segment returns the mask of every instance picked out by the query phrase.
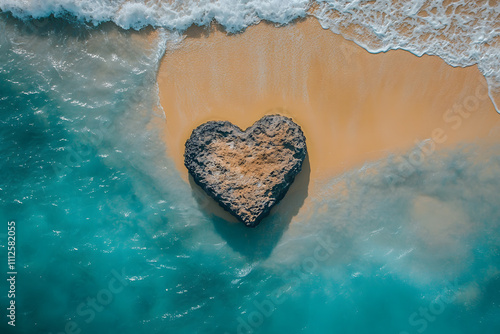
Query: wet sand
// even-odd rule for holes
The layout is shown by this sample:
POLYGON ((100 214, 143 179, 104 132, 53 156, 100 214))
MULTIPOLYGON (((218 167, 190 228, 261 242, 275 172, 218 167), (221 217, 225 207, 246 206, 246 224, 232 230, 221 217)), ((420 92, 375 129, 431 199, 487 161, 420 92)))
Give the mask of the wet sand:
POLYGON ((169 154, 184 178, 188 181, 188 174, 183 164, 184 143, 194 128, 208 120, 228 120, 244 129, 266 114, 278 113, 289 116, 302 127, 307 139, 312 180, 333 176, 394 153, 404 152, 414 147, 416 141, 427 139, 437 135, 441 138, 438 149, 458 143, 483 140, 500 142, 500 118, 487 95, 486 81, 476 67, 453 68, 436 56, 417 56, 405 51, 391 51, 379 54, 372 54, 342 37, 322 28, 313 17, 284 27, 276 27, 266 22, 249 28, 243 34, 229 35, 214 25, 211 29, 191 28, 180 47, 166 53, 161 63, 158 76, 160 99, 166 118, 164 137, 169 154))

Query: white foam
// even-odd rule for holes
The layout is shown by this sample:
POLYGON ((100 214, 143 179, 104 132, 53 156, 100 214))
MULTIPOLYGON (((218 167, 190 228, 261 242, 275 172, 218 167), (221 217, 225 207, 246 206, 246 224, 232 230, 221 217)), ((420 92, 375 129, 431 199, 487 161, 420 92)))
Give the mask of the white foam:
POLYGON ((0 10, 5 11, 12 12, 13 15, 21 19, 34 18, 42 18, 50 16, 52 14, 57 17, 68 13, 80 19, 88 21, 97 24, 104 21, 109 21, 113 19, 114 14, 121 4, 125 2, 124 0, 36 0, 0 0, 0 10))
POLYGON ((490 87, 490 96, 495 104, 493 94, 500 94, 500 25, 497 19, 500 12, 500 4, 495 1, 437 0, 370 1, 322 0, 313 14, 320 20, 323 27, 343 35, 372 53, 384 52, 393 49, 403 49, 411 52, 418 56, 426 54, 439 56, 450 65, 463 67, 477 64, 479 69, 487 79, 490 87))
POLYGON ((500 95, 500 25, 497 18, 500 12, 500 5, 497 1, 435 0, 379 0, 375 1, 355 0, 319 0, 315 1, 301 0, 171 0, 167 1, 151 0, 0 0, 0 10, 10 12, 20 19, 43 18, 52 14, 57 17, 70 14, 80 20, 98 24, 104 21, 112 21, 124 29, 140 29, 146 26, 161 27, 171 30, 182 31, 193 25, 205 25, 214 20, 223 25, 228 32, 238 32, 262 20, 266 20, 279 24, 286 24, 297 18, 311 14, 318 18, 323 27, 340 34, 373 53, 383 52, 393 49, 403 49, 411 52, 418 56, 426 54, 439 56, 452 66, 468 66, 476 64, 489 82, 491 100, 500 95))
POLYGON ((240 31, 251 25, 263 20, 267 20, 280 24, 285 24, 298 17, 305 16, 309 5, 309 0, 208 0, 174 1, 104 0, 43 0, 0 0, 0 10, 12 12, 17 18, 41 18, 51 15, 60 16, 68 13, 80 19, 97 24, 104 21, 113 21, 123 29, 140 29, 146 26, 161 27, 170 29, 183 30, 194 24, 203 25, 215 20, 221 24, 230 32, 240 31))

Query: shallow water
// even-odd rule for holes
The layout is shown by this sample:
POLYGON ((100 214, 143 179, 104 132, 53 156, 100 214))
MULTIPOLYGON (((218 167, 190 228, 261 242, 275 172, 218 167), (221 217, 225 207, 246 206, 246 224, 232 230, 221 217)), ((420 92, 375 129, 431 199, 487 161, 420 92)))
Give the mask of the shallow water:
MULTIPOLYGON (((169 333, 497 333, 500 326, 500 145, 472 144, 432 153, 419 163, 408 166, 409 155, 389 157, 328 180, 307 180, 320 190, 308 198, 308 209, 295 214, 290 224, 290 212, 278 211, 256 230, 249 230, 241 224, 231 225, 205 211, 205 203, 181 178, 166 155, 154 121, 164 119, 159 107, 155 72, 167 42, 180 36, 163 30, 153 43, 146 43, 147 31, 121 30, 111 23, 96 26, 60 19, 24 22, 2 12, 0 16, 0 83, 1 143, 0 220, 5 223, 2 239, 6 239, 6 223, 14 219, 17 229, 16 329, 8 326, 5 317, 0 323, 1 333, 169 333)), ((4 292, 0 297, 2 308, 10 302, 4 292)), ((3 279, 0 290, 7 292, 8 285, 3 279)), ((7 251, 2 242, 1 255, 5 260, 7 251)))

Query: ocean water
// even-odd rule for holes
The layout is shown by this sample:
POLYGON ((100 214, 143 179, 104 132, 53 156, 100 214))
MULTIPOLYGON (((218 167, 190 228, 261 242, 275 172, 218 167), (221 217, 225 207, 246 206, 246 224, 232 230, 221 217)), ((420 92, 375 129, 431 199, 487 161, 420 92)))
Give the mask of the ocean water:
POLYGON ((371 52, 376 53, 394 49, 404 49, 419 56, 423 54, 437 55, 453 66, 468 66, 476 64, 488 81, 491 96, 497 111, 500 112, 500 28, 498 17, 500 13, 500 3, 496 0, 379 0, 375 1, 359 0, 197 0, 77 0, 0 0, 0 9, 22 19, 40 18, 42 25, 50 15, 57 17, 72 16, 80 21, 96 25, 110 21, 125 29, 137 30, 148 26, 165 28, 174 31, 182 31, 194 24, 201 26, 217 21, 230 33, 240 32, 250 25, 266 20, 281 25, 287 24, 298 18, 312 15, 318 18, 324 28, 340 34, 371 52))
MULTIPOLYGON (((325 26, 352 39, 344 29, 350 23, 375 31, 375 35, 356 40, 374 53, 392 48, 437 54, 454 66, 478 64, 493 88, 497 75, 498 3, 493 1, 478 2, 477 16, 486 17, 467 24, 459 12, 449 22, 474 27, 463 39, 436 45, 388 33, 395 27, 387 23, 385 33, 376 29, 377 20, 406 14, 388 5, 379 8, 389 16, 368 13, 374 2, 238 1, 149 2, 119 1, 0 1, 0 164, 3 177, 0 181, 1 258, 7 278, 7 223, 16 222, 16 327, 7 325, 8 281, 0 280, 1 333, 422 333, 499 333, 500 321, 500 145, 468 145, 437 151, 409 167, 407 161, 422 150, 417 146, 401 156, 390 156, 316 185, 322 191, 308 197, 312 207, 289 224, 289 215, 278 212, 258 228, 250 230, 241 224, 231 225, 206 213, 203 202, 180 177, 166 153, 155 122, 165 120, 158 99, 156 72, 164 50, 182 40, 182 30, 194 23, 206 24, 215 19, 232 33, 264 19, 283 25, 312 11, 325 26), (145 42, 151 25, 161 32, 153 41, 145 42), (485 33, 484 41, 479 38, 481 28, 485 33)), ((437 1, 416 31, 436 23, 443 14, 439 6, 470 7, 468 3, 454 2, 447 5, 437 1)), ((420 12, 413 7, 405 16, 409 20, 420 12)))

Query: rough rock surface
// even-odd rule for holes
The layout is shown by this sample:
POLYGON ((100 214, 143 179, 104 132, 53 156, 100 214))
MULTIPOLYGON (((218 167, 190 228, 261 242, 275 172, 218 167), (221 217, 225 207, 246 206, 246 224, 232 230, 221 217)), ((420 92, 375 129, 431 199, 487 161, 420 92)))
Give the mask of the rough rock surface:
POLYGON ((224 208, 248 226, 255 227, 285 195, 295 177, 300 171, 307 152, 306 145, 306 140, 300 127, 289 118, 278 115, 270 115, 262 118, 244 131, 227 121, 212 121, 202 124, 194 130, 185 145, 185 165, 197 184, 219 203, 224 208))

